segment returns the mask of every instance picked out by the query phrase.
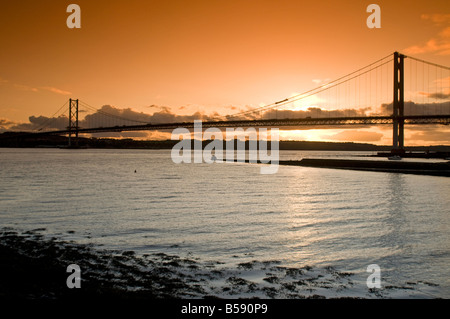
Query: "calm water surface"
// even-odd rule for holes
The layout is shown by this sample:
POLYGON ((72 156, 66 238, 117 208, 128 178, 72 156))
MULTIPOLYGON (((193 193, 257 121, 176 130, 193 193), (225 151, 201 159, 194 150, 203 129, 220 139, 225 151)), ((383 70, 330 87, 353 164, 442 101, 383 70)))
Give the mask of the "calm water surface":
MULTIPOLYGON (((369 264, 378 264, 381 268, 384 285, 401 285, 407 282, 424 282, 430 284, 423 296, 450 298, 450 178, 440 177, 281 166, 275 175, 261 175, 259 165, 238 163, 192 164, 174 164, 170 157, 170 150, 70 150, 48 149, 0 149, 0 225, 23 230, 45 228, 48 235, 58 234, 81 243, 93 243, 108 249, 133 250, 138 254, 161 252, 180 255, 193 255, 202 260, 217 260, 231 267, 239 263, 255 260, 276 260, 287 266, 300 267, 307 265, 322 267, 330 265, 342 271, 350 271, 360 276, 362 280, 369 275, 365 270, 369 264)), ((348 152, 323 152, 281 151, 279 159, 299 159, 303 157, 348 157, 356 154, 348 152)))

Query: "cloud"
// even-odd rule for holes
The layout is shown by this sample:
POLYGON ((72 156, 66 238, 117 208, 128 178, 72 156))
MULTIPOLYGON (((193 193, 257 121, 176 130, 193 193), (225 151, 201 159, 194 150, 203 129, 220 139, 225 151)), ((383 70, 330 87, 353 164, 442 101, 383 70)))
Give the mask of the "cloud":
POLYGON ((404 51, 406 54, 413 55, 428 53, 435 53, 438 55, 450 55, 450 44, 447 39, 444 40, 440 39, 436 39, 434 38, 427 41, 425 45, 416 45, 406 48, 404 51))
POLYGON ((445 100, 449 98, 450 98, 450 92, 449 94, 441 93, 435 93, 419 92, 420 95, 423 95, 430 98, 441 99, 445 100))
POLYGON ((29 116, 29 123, 15 123, 15 125, 11 126, 10 129, 16 131, 38 131, 44 128, 55 130, 61 130, 66 128, 68 124, 68 119, 66 116, 62 116, 54 118, 50 118, 45 116, 29 116))
POLYGON ((444 144, 450 144, 450 131, 448 130, 443 130, 436 129, 432 130, 426 131, 421 131, 414 133, 407 137, 412 140, 427 142, 430 142, 444 144))
POLYGON ((151 109, 152 108, 158 109, 165 108, 167 107, 163 106, 157 105, 151 104, 153 105, 146 106, 146 107, 151 109))
POLYGON ((38 92, 38 89, 34 87, 31 87, 26 85, 18 84, 14 84, 14 87, 18 89, 23 91, 27 91, 38 92))
POLYGON ((362 142, 376 142, 381 141, 381 139, 385 136, 381 133, 374 132, 368 131, 350 130, 346 130, 333 135, 325 135, 320 137, 324 139, 325 139, 341 141, 347 141, 351 142, 355 141, 362 142))
MULTIPOLYGON (((316 107, 310 107, 305 110, 273 110, 275 109, 268 110, 262 113, 263 118, 271 119, 272 118, 284 119, 307 118, 309 117, 314 118, 345 117, 357 117, 366 116, 370 109, 371 108, 353 109, 349 109, 327 110, 316 107)), ((255 119, 260 117, 260 113, 257 112, 253 113, 244 114, 238 117, 226 116, 227 119, 234 120, 238 119, 243 120, 248 120, 255 119)))
POLYGON ((9 120, 4 118, 0 118, 0 124, 1 126, 5 126, 15 124, 15 123, 9 120))
POLYGON ((41 87, 41 89, 49 91, 53 93, 64 95, 71 95, 72 93, 68 91, 63 90, 53 87, 41 87))
POLYGON ((0 132, 2 132, 10 130, 12 126, 14 126, 16 123, 8 119, 4 118, 0 118, 0 132))
MULTIPOLYGON (((200 112, 196 112, 190 115, 176 115, 166 106, 155 106, 157 111, 151 114, 136 111, 130 108, 120 109, 110 105, 104 105, 94 113, 87 114, 80 117, 79 125, 81 128, 118 126, 127 125, 135 125, 141 123, 174 123, 191 122, 197 119, 205 121, 213 119, 219 114, 207 114, 200 112)), ((42 128, 53 130, 64 130, 68 124, 68 119, 66 115, 55 117, 41 116, 30 116, 28 123, 17 123, 0 117, 0 131, 10 130, 17 131, 35 131, 42 128)), ((326 110, 312 107, 305 110, 282 110, 278 111, 272 110, 265 113, 266 118, 273 118, 277 115, 279 119, 290 118, 323 117, 364 116, 370 113, 370 108, 360 109, 326 110)), ((333 125, 333 129, 347 128, 345 130, 333 135, 324 135, 320 137, 324 139, 342 141, 381 142, 386 138, 378 128, 376 132, 367 130, 368 126, 361 126, 355 125, 349 130, 349 126, 341 127, 333 125)), ((412 141, 417 140, 445 144, 450 144, 449 130, 443 130, 442 126, 408 125, 410 133, 406 139, 412 141)), ((170 131, 138 131, 134 132, 110 132, 91 134, 96 137, 103 137, 153 139, 170 139, 170 131)), ((405 114, 437 114, 447 107, 447 114, 450 113, 450 102, 421 104, 412 102, 405 102, 405 114)), ((382 104, 383 115, 392 114, 392 104, 382 104)), ((279 128, 282 130, 331 128, 329 127, 306 127, 299 127, 279 128)), ((244 115, 241 119, 251 119, 253 115, 244 115)))
POLYGON ((327 78, 325 79, 313 79, 312 82, 318 85, 322 84, 323 83, 329 82, 332 79, 327 78))
MULTIPOLYGON (((443 102, 429 103, 417 103, 410 101, 406 101, 404 104, 404 115, 435 115, 450 114, 450 101, 443 102)), ((388 116, 393 114, 393 103, 387 104, 381 104, 381 113, 378 115, 384 116, 388 116)), ((431 94, 422 92, 424 96, 428 94, 431 98, 433 95, 437 95, 441 93, 435 93, 431 94)), ((437 98, 436 96, 433 98, 437 98)))
MULTIPOLYGON (((150 114, 135 111, 130 108, 123 109, 119 109, 109 105, 104 105, 95 113, 86 115, 84 119, 79 122, 79 127, 106 127, 128 125, 134 125, 148 123, 154 124, 165 123, 173 123, 192 122, 196 120, 208 121, 218 114, 207 115, 201 112, 196 112, 190 115, 178 115, 172 112, 169 107, 163 106, 151 106, 160 110, 150 114)), ((153 131, 141 131, 139 132, 125 132, 110 134, 112 133, 103 133, 100 135, 96 134, 95 136, 112 137, 144 137, 161 138, 163 135, 166 139, 171 137, 165 132, 156 133, 153 131)))
MULTIPOLYGON (((151 114, 133 111, 131 108, 121 109, 108 105, 104 105, 94 113, 88 114, 79 120, 79 128, 105 127, 109 127, 127 125, 135 125, 149 123, 155 124, 166 123, 191 122, 198 119, 205 121, 211 120, 218 114, 207 115, 201 112, 196 112, 191 115, 180 115, 174 114, 167 106, 156 106, 159 110, 151 114)), ((39 115, 41 116, 30 116, 28 123, 16 123, 8 122, 8 127, 6 124, 7 119, 0 123, 0 127, 5 130, 22 131, 53 130, 63 130, 67 128, 68 124, 68 118, 65 114, 58 117, 50 117, 39 115)), ((135 132, 107 133, 96 133, 96 136, 121 137, 144 137, 149 134, 144 131, 139 131, 135 132)), ((82 114, 86 111, 81 108, 79 114, 82 114)))
POLYGON ((421 19, 425 20, 429 20, 433 22, 434 25, 439 26, 446 23, 446 22, 450 22, 450 14, 442 14, 438 13, 440 14, 423 14, 421 15, 421 19))
POLYGON ((444 24, 446 27, 439 32, 436 36, 430 39, 424 44, 411 46, 405 49, 404 53, 412 55, 428 53, 434 53, 438 55, 450 55, 450 28, 448 25, 450 22, 450 14, 424 14, 420 17, 424 20, 428 20, 432 22, 435 27, 442 27, 444 24))
POLYGON ((73 93, 68 91, 67 91, 54 87, 49 86, 35 87, 27 85, 16 83, 12 83, 8 80, 4 79, 0 77, 0 85, 6 84, 9 83, 15 88, 23 91, 27 91, 38 92, 42 90, 48 91, 56 94, 65 95, 69 95, 73 93))

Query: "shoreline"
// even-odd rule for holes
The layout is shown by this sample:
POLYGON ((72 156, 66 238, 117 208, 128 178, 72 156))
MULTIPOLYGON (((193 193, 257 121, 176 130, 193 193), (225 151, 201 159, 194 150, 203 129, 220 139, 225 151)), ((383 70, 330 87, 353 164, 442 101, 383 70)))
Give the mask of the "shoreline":
POLYGON ((106 300, 197 299, 334 299, 425 298, 439 298, 421 291, 435 288, 440 285, 420 281, 388 286, 378 289, 369 289, 356 278, 356 274, 338 270, 331 266, 321 267, 308 266, 296 267, 283 267, 277 260, 265 261, 255 261, 238 264, 235 269, 223 268, 220 262, 203 262, 195 258, 185 258, 160 252, 137 257, 133 251, 104 250, 89 244, 81 244, 43 235, 44 229, 37 229, 20 233, 11 228, 2 228, 0 232, 0 299, 21 300, 106 300), (81 270, 81 289, 68 289, 66 282, 71 273, 67 271, 67 265, 78 264, 81 270))

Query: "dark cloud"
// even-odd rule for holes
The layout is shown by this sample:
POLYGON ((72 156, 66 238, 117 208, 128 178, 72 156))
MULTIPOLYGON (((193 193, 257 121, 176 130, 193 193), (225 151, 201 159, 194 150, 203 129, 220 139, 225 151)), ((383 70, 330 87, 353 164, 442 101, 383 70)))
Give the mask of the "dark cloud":
POLYGON ((274 110, 274 109, 266 111, 249 113, 237 117, 231 116, 225 117, 231 120, 236 119, 245 119, 249 120, 259 118, 261 117, 269 119, 275 118, 280 119, 284 119, 307 118, 309 117, 314 118, 320 118, 343 117, 357 117, 366 116, 370 108, 356 109, 327 110, 315 107, 311 107, 306 110, 274 110))
MULTIPOLYGON (((152 106, 159 110, 151 114, 133 111, 131 108, 121 109, 116 108, 110 105, 104 105, 94 113, 88 114, 83 118, 79 120, 79 128, 104 127, 109 127, 127 125, 135 125, 149 123, 155 124, 162 123, 168 123, 191 122, 195 120, 201 120, 206 121, 211 120, 219 115, 216 113, 209 115, 200 112, 196 112, 191 115, 175 115, 167 106, 152 106)), ((67 128, 69 120, 67 116, 63 115, 62 116, 53 118, 44 116, 30 116, 28 123, 14 123, 3 119, 0 123, 0 129, 4 130, 23 131, 52 130, 63 130, 67 128)), ((95 136, 102 137, 144 137, 148 136, 148 132, 143 131, 139 132, 96 133, 95 136)), ((80 116, 87 111, 80 108, 80 116)))
MULTIPOLYGON (((164 123, 175 123, 190 122, 197 120, 208 121, 219 115, 215 113, 210 116, 200 112, 196 112, 191 115, 178 115, 173 113, 168 107, 162 106, 155 106, 153 107, 160 109, 152 114, 137 112, 129 108, 125 109, 119 109, 109 105, 105 105, 95 113, 87 115, 79 124, 80 127, 106 127, 128 125, 135 125, 147 123, 155 124, 164 123)), ((103 132, 101 136, 115 137, 149 137, 149 132, 141 131, 143 132, 124 132, 112 134, 103 132)), ((96 134, 95 136, 100 136, 96 134)))
POLYGON ((1 119, 0 117, 0 132, 4 132, 10 130, 12 126, 14 126, 16 123, 7 119, 1 119))
POLYGON ((419 92, 419 94, 423 95, 430 98, 440 99, 445 100, 450 98, 450 94, 440 93, 435 93, 419 92))
POLYGON ((430 132, 433 131, 440 131, 447 132, 448 135, 450 132, 450 127, 446 125, 407 125, 406 124, 405 129, 407 129, 410 131, 430 132))
MULTIPOLYGON (((404 115, 433 115, 450 114, 450 101, 445 102, 433 103, 417 103, 410 101, 406 101, 404 104, 404 115)), ((388 104, 381 104, 381 115, 385 116, 393 114, 393 104, 392 103, 388 104)))
MULTIPOLYGON (((151 114, 135 111, 130 108, 119 109, 109 105, 105 105, 95 112, 85 116, 80 111, 80 116, 84 116, 79 122, 80 128, 99 127, 107 127, 150 123, 154 124, 163 123, 176 123, 191 122, 196 119, 206 121, 220 118, 219 114, 215 113, 207 115, 201 112, 197 112, 190 115, 176 115, 166 106, 150 106, 158 110, 151 114)), ((264 118, 276 118, 280 119, 307 118, 355 117, 366 116, 370 114, 371 108, 357 109, 325 110, 320 108, 312 107, 305 110, 294 111, 290 110, 270 110, 263 113, 264 118)), ((68 127, 68 117, 64 115, 56 118, 51 118, 44 116, 31 116, 28 123, 15 123, 6 119, 0 119, 0 130, 27 131, 35 131, 42 128, 49 130, 62 130, 68 127)), ((346 141, 365 141, 372 142, 381 141, 383 134, 367 131, 368 126, 355 125, 345 132, 323 137, 325 138, 346 141)), ((448 130, 442 132, 442 126, 410 125, 406 127, 412 132, 409 138, 426 141, 436 139, 440 141, 448 141, 448 130)), ((433 103, 423 104, 411 102, 405 102, 405 115, 425 114, 429 115, 436 114, 450 114, 450 102, 433 103)), ((149 138, 166 137, 168 132, 142 131, 134 132, 119 132, 97 133, 92 136, 101 137, 149 138)), ((382 115, 392 115, 392 103, 382 105, 382 115)), ((252 114, 245 114, 238 118, 229 116, 228 119, 253 119, 259 116, 259 112, 252 114)), ((330 128, 330 126, 322 127, 315 126, 311 127, 303 126, 301 127, 288 127, 279 129, 321 129, 330 128)), ((332 129, 343 128, 348 129, 350 126, 333 126, 332 129)))
POLYGON ((15 123, 7 119, 0 119, 0 126, 7 126, 15 124, 15 123))
POLYGON ((51 118, 44 116, 29 116, 29 123, 18 123, 10 127, 11 130, 16 131, 36 131, 46 128, 44 129, 60 130, 65 129, 68 125, 68 119, 66 116, 62 116, 53 118, 51 118))
POLYGON ((434 130, 426 131, 422 131, 416 132, 410 135, 408 139, 420 141, 434 142, 438 142, 444 144, 450 144, 450 133, 448 130, 446 131, 436 129, 434 130))

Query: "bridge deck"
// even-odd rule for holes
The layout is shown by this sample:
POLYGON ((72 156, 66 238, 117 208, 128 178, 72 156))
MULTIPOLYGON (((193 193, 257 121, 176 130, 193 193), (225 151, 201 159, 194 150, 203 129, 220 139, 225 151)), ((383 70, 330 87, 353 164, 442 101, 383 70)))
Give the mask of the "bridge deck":
MULTIPOLYGON (((394 117, 390 116, 376 116, 372 117, 347 117, 325 118, 311 118, 289 119, 270 119, 248 120, 218 121, 208 121, 202 122, 202 129, 213 127, 221 128, 232 127, 275 127, 282 128, 308 126, 320 126, 320 128, 332 128, 337 126, 358 125, 392 125, 394 121, 394 117)), ((146 124, 135 125, 91 128, 79 128, 78 133, 120 132, 127 131, 166 130, 172 130, 179 127, 182 127, 190 129, 194 128, 194 122, 178 122, 176 123, 146 124)), ((450 125, 450 115, 422 115, 418 116, 414 115, 412 116, 404 116, 397 119, 404 119, 405 124, 435 124, 450 125)), ((67 134, 71 132, 73 133, 77 131, 73 129, 38 133, 39 134, 67 134)))

